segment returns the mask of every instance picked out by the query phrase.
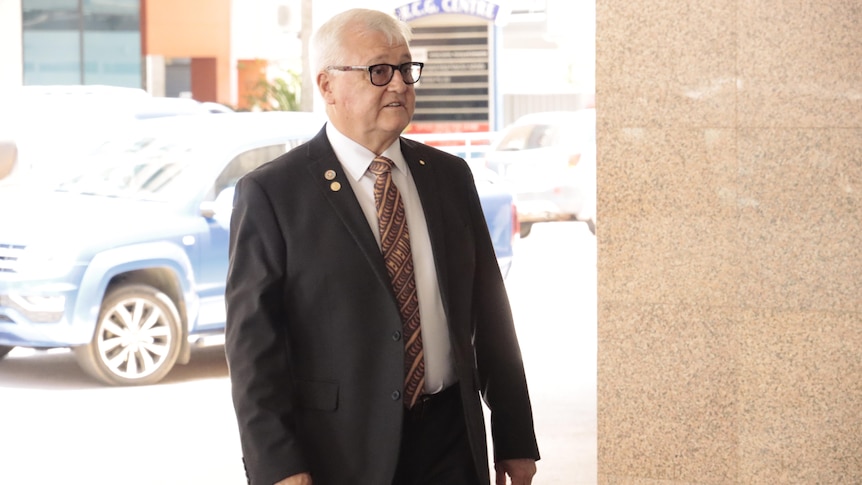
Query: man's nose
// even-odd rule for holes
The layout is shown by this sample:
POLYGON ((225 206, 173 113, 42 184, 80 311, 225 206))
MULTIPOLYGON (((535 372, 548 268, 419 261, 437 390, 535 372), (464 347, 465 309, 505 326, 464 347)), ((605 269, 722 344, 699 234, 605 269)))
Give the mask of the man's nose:
POLYGON ((393 75, 393 77, 388 85, 388 87, 398 92, 402 92, 406 90, 409 84, 405 83, 403 75, 400 70, 396 69, 393 75))

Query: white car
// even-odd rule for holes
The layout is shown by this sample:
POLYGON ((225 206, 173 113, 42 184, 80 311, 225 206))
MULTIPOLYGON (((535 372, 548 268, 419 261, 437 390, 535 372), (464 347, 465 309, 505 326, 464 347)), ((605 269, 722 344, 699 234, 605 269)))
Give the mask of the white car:
POLYGON ((131 124, 143 119, 185 115, 207 115, 233 111, 228 107, 215 103, 202 103, 190 98, 156 97, 141 89, 110 86, 78 86, 56 85, 52 86, 26 86, 0 94, 0 185, 25 182, 29 184, 52 185, 77 170, 76 162, 113 134, 120 134, 129 129, 131 124), (9 145, 14 145, 14 155, 10 151, 9 145))
POLYGON ((522 116, 503 130, 486 153, 485 165, 511 184, 516 196, 522 237, 527 237, 534 223, 541 222, 574 220, 586 222, 594 235, 596 222, 596 127, 595 109, 590 108, 581 110, 534 113, 522 116))

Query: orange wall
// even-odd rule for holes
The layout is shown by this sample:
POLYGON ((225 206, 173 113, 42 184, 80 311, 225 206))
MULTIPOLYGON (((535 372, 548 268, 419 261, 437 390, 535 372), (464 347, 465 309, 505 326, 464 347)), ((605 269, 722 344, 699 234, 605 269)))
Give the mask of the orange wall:
POLYGON ((247 109, 251 108, 251 103, 249 103, 249 97, 259 93, 259 83, 267 79, 267 71, 268 61, 263 59, 242 59, 237 62, 238 88, 238 94, 237 107, 240 109, 247 109))
MULTIPOLYGON (((147 0, 143 2, 145 15, 144 55, 160 55, 166 58, 212 58, 215 63, 215 78, 209 87, 201 87, 202 93, 192 93, 196 98, 204 94, 209 98, 215 93, 216 99, 199 99, 203 101, 216 101, 227 104, 230 100, 231 53, 230 48, 231 0, 147 0)), ((202 80, 196 80, 199 87, 202 80)))

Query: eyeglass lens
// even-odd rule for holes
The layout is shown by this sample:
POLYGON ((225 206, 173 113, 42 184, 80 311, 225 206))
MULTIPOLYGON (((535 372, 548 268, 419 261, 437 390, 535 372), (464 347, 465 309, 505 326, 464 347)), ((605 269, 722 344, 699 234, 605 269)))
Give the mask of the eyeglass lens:
MULTIPOLYGON (((371 77, 371 83, 377 86, 383 86, 389 83, 394 76, 394 70, 392 65, 384 64, 379 64, 368 67, 371 77)), ((401 74, 404 83, 409 84, 413 84, 418 81, 421 74, 421 65, 410 63, 405 63, 397 66, 401 74)))

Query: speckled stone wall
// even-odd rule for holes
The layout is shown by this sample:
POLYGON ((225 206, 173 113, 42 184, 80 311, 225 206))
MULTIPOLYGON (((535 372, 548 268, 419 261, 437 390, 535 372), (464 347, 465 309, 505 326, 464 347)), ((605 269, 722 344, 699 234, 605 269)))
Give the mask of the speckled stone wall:
POLYGON ((811 1, 709 0, 696 2, 661 0, 597 0, 598 226, 599 249, 598 466, 600 484, 691 484, 862 483, 862 4, 856 0, 811 1))

